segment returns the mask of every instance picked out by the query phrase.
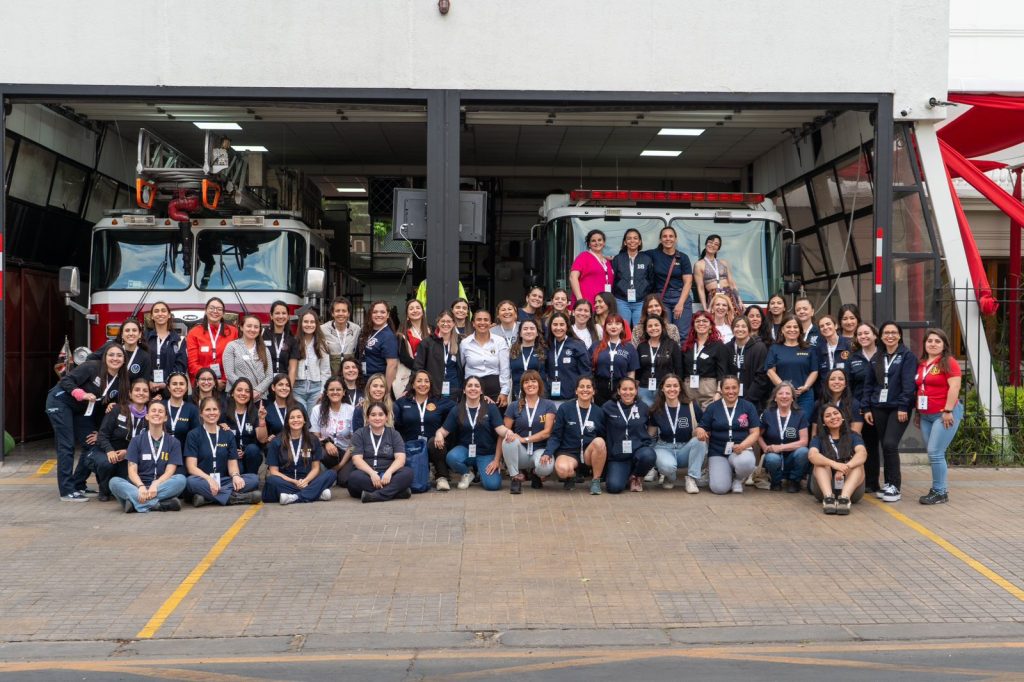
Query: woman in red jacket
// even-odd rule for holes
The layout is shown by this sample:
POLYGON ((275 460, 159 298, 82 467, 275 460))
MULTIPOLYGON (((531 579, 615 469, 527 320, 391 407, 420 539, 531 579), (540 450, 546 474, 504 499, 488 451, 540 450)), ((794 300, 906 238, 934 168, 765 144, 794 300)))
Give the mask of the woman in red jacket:
POLYGON ((194 381, 199 370, 204 367, 210 367, 216 375, 219 389, 224 392, 226 385, 226 379, 221 362, 224 350, 230 341, 237 339, 239 335, 237 329, 223 321, 225 309, 223 301, 217 297, 212 297, 206 302, 204 318, 189 331, 186 338, 189 374, 194 381))

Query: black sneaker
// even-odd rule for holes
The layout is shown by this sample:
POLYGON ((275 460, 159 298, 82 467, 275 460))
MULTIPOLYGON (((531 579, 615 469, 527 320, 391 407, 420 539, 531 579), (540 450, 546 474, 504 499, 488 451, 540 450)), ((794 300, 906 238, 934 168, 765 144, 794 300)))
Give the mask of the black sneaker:
POLYGON ((543 482, 537 475, 532 473, 531 476, 531 489, 543 489, 543 482))
POLYGON ((198 508, 204 506, 210 502, 203 496, 199 494, 195 494, 192 501, 193 507, 198 508))
POLYGON ((123 509, 125 513, 131 513, 135 512, 135 507, 131 500, 125 499, 123 502, 123 509))
POLYGON ((100 502, 107 502, 112 499, 110 494, 101 492, 97 496, 97 500, 100 502))
POLYGON ((836 498, 831 496, 823 498, 822 502, 823 506, 823 510, 824 514, 829 515, 834 515, 837 513, 836 504, 836 498))
POLYGON ((781 491, 782 489, 782 483, 780 482, 776 482, 772 481, 770 485, 770 490, 773 491, 781 491))
POLYGON ((510 485, 510 494, 516 495, 521 494, 522 490, 522 481, 517 478, 512 478, 510 485))
POLYGON ((788 480, 787 483, 787 493, 799 493, 801 489, 801 485, 799 480, 788 480))
POLYGON ((398 493, 395 497, 395 499, 409 499, 412 497, 412 493, 411 488, 406 488, 398 493))
POLYGON ((851 508, 851 499, 844 497, 837 497, 835 504, 835 514, 840 515, 849 515, 851 508))
POLYGON ((948 502, 948 493, 941 493, 931 488, 927 494, 919 498, 920 505, 929 505, 944 504, 948 502))
POLYGON ((79 491, 75 491, 66 495, 60 496, 59 500, 66 502, 86 502, 88 498, 84 494, 79 491))
POLYGON ((172 498, 161 502, 158 506, 159 511, 166 512, 176 512, 181 510, 181 506, 177 498, 172 498))
POLYGON ((361 503, 371 503, 380 501, 379 498, 375 494, 368 491, 363 491, 361 495, 361 503))
POLYGON ((93 496, 98 494, 98 490, 87 487, 86 488, 80 489, 75 492, 77 492, 87 496, 93 496))
POLYGON ((577 482, 575 477, 571 477, 564 480, 563 483, 563 489, 567 491, 574 490, 577 482))

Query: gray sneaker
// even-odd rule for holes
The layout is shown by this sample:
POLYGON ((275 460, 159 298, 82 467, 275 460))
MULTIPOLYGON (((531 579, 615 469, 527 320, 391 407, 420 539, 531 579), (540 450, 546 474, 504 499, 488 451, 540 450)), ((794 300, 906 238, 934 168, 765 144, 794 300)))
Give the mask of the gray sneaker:
POLYGON ((60 496, 60 501, 67 502, 86 502, 88 499, 85 494, 79 491, 75 491, 66 495, 60 496))
POLYGON ((590 486, 590 495, 598 495, 602 494, 601 482, 599 478, 594 478, 590 486))

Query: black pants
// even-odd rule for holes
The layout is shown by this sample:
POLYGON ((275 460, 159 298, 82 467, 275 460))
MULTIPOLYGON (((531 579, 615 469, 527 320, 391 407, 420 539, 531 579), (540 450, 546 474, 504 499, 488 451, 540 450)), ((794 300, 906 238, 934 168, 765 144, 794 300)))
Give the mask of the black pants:
POLYGON ((488 376, 479 377, 483 395, 493 401, 497 401, 501 391, 500 378, 496 375, 492 375, 488 376))
POLYGON ((126 460, 122 460, 116 463, 110 463, 106 452, 102 452, 98 447, 90 453, 87 465, 90 470, 94 472, 97 480, 99 492, 104 495, 111 495, 109 484, 110 480, 115 476, 128 479, 128 464, 126 460))
POLYGON ((360 498, 363 492, 370 492, 375 501, 386 501, 394 499, 399 493, 411 487, 414 478, 412 470, 408 467, 402 467, 393 473, 390 483, 379 489, 374 488, 370 476, 361 470, 355 469, 350 475, 347 486, 350 494, 353 498, 360 498))
POLYGON ((901 478, 899 445, 910 419, 904 422, 899 422, 896 408, 875 407, 871 410, 881 448, 882 461, 884 468, 884 479, 887 484, 892 485, 899 489, 901 488, 901 478))
POLYGON ((434 465, 436 477, 450 479, 450 471, 446 461, 447 450, 454 446, 452 443, 446 442, 445 447, 437 449, 432 438, 428 444, 427 452, 430 463, 434 465))
POLYGON ((606 377, 594 377, 595 393, 595 402, 599 407, 610 400, 614 400, 617 396, 618 380, 612 380, 606 377))
POLYGON ((861 435, 864 441, 867 452, 867 459, 865 465, 865 486, 871 491, 877 491, 880 487, 880 460, 878 431, 876 427, 865 422, 862 429, 861 435))

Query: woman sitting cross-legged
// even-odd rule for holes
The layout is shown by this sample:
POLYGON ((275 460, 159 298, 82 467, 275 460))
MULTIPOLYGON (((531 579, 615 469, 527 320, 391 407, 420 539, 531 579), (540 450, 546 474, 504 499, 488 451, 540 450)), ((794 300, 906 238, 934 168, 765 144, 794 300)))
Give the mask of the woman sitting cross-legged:
POLYGON ((795 493, 800 491, 800 483, 806 475, 808 450, 809 415, 805 414, 795 403, 795 387, 788 381, 784 381, 774 388, 768 408, 761 416, 759 444, 764 455, 764 466, 771 476, 771 490, 781 490, 783 479, 787 484, 787 492, 795 493))
POLYGON ((189 474, 187 481, 188 490, 193 496, 193 505, 198 508, 212 501, 221 505, 236 504, 255 504, 261 502, 258 490, 259 480, 256 474, 240 474, 234 433, 219 426, 221 413, 218 398, 206 397, 201 400, 199 406, 201 425, 193 429, 186 438, 185 455, 186 468, 189 474))
POLYGON ((467 489, 474 479, 470 467, 474 465, 485 490, 496 491, 501 489, 500 459, 495 456, 498 440, 505 437, 507 431, 498 408, 494 403, 485 403, 482 398, 483 389, 479 377, 471 376, 466 379, 462 400, 457 407, 450 411, 442 428, 438 429, 435 435, 435 447, 443 448, 446 439, 450 433, 459 443, 447 453, 447 464, 452 471, 462 477, 456 487, 461 490, 467 489))
POLYGON ((824 514, 846 515, 850 513, 851 503, 859 501, 864 494, 865 484, 864 465, 868 454, 861 436, 851 430, 843 411, 834 405, 826 405, 823 409, 817 435, 810 443, 809 460, 814 467, 810 490, 823 504, 824 514))
POLYGON ((406 466, 405 443, 397 430, 386 425, 389 416, 384 402, 372 401, 367 406, 366 416, 369 425, 358 430, 352 437, 352 457, 355 470, 349 475, 348 488, 350 495, 366 503, 410 498, 414 475, 412 469, 406 466))
MULTIPOLYGON (((510 477, 510 494, 520 494, 525 476, 521 470, 531 470, 531 488, 543 488, 543 480, 554 471, 554 457, 545 451, 546 442, 552 431, 557 409, 554 403, 544 397, 543 383, 540 374, 535 370, 527 370, 520 378, 521 392, 520 397, 510 403, 505 413, 504 424, 507 430, 502 443, 502 455, 510 477)), ((528 330, 532 321, 528 320, 522 323, 528 330)))
POLYGON ((743 482, 754 470, 756 463, 753 447, 760 435, 759 417, 753 404, 739 396, 739 380, 734 376, 726 376, 721 383, 722 399, 713 402, 704 412, 697 433, 699 439, 708 443, 709 487, 714 494, 743 493, 743 482))
POLYGON ((181 446, 177 439, 163 428, 167 419, 167 409, 163 402, 155 400, 149 404, 146 417, 148 428, 130 441, 127 450, 127 478, 115 477, 110 480, 110 491, 122 504, 125 512, 180 511, 180 505, 177 498, 186 488, 186 478, 178 472, 182 465, 181 446))
POLYGON ((299 502, 327 501, 331 499, 331 487, 336 483, 336 472, 322 467, 323 449, 318 439, 311 434, 304 410, 299 405, 288 409, 286 417, 287 427, 268 447, 267 460, 268 469, 263 492, 263 501, 268 502, 278 502, 283 505, 299 502))

